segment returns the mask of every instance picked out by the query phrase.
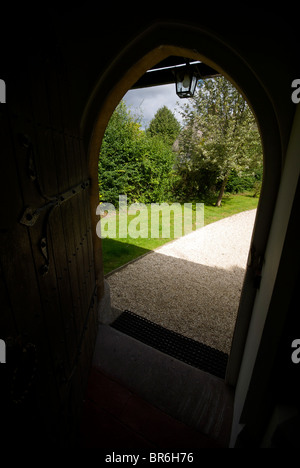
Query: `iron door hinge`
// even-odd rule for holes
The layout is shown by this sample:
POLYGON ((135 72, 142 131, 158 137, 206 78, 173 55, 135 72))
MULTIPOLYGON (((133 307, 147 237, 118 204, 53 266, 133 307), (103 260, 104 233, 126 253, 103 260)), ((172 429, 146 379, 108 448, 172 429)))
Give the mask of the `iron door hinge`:
POLYGON ((46 220, 43 224, 43 232, 41 238, 40 245, 40 249, 43 256, 45 262, 39 270, 41 275, 44 276, 48 274, 49 268, 48 242, 47 239, 47 227, 50 216, 54 208, 59 206, 69 200, 76 195, 84 190, 90 185, 90 181, 87 180, 83 182, 65 192, 58 195, 51 200, 47 202, 43 205, 39 207, 27 207, 24 212, 20 220, 20 223, 28 227, 34 226, 42 212, 48 211, 48 215, 46 216, 46 220))
POLYGON ((87 180, 72 188, 65 192, 58 195, 51 200, 40 207, 27 207, 24 212, 20 220, 20 223, 28 227, 30 227, 34 225, 42 212, 59 206, 79 193, 90 185, 90 180, 87 180))

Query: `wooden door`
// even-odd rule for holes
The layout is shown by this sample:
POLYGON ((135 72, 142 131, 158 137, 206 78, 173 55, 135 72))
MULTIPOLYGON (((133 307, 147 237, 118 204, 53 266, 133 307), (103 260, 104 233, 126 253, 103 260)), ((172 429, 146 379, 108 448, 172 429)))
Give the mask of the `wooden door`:
POLYGON ((1 195, 0 251, 1 255, 0 274, 1 307, 0 326, 0 338, 6 342, 7 363, 2 367, 1 409, 6 415, 8 437, 16 437, 19 430, 22 440, 32 440, 32 434, 42 442, 46 440, 64 445, 73 439, 84 394, 97 331, 97 309, 92 238, 89 205, 89 181, 87 175, 87 162, 68 95, 68 82, 61 62, 57 56, 45 59, 34 57, 17 75, 8 73, 9 99, 0 107, 1 167, 2 182, 1 195), (24 427, 30 427, 29 431, 24 431, 24 427))

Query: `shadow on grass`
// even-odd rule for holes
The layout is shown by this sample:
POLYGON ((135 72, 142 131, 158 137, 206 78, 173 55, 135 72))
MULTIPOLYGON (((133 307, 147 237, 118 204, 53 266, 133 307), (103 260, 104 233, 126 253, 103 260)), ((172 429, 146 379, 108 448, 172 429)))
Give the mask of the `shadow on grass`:
MULTIPOLYGON (((106 275, 118 268, 152 251, 166 243, 174 240, 174 237, 166 239, 161 237, 157 239, 146 239, 142 238, 132 239, 131 238, 119 240, 106 238, 102 240, 103 254, 104 274, 106 275)), ((258 199, 253 197, 253 194, 247 193, 242 194, 226 194, 223 198, 221 207, 215 207, 217 197, 214 195, 208 196, 204 199, 193 203, 204 203, 204 225, 212 223, 241 212, 257 208, 258 199)), ((171 236, 173 228, 172 224, 171 229, 171 236)), ((193 230, 196 228, 193 225, 193 230)))
POLYGON ((111 272, 117 268, 142 256, 147 253, 151 252, 151 249, 146 249, 142 247, 136 245, 123 242, 120 242, 116 240, 107 238, 102 240, 103 261, 104 267, 104 276, 111 272))

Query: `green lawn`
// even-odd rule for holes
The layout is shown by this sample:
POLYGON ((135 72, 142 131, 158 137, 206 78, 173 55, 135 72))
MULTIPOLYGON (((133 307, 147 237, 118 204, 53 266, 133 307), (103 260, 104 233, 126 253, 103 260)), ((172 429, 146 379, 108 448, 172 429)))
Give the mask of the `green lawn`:
MULTIPOLYGON (((104 274, 108 274, 115 269, 136 258, 174 239, 172 231, 174 220, 171 215, 171 236, 167 238, 163 238, 153 239, 149 237, 145 238, 140 238, 134 239, 129 236, 123 239, 116 238, 110 239, 108 238, 102 239, 104 268, 104 274)), ((252 194, 242 194, 234 195, 230 194, 224 196, 221 207, 215 207, 212 201, 204 201, 204 225, 206 225, 235 214, 257 208, 258 202, 258 198, 254 198, 252 194)), ((136 215, 128 216, 128 226, 136 216, 136 215)), ((147 234, 151 232, 149 219, 149 228, 145 227, 143 232, 147 234)), ((117 228, 116 232, 118 233, 118 215, 116 224, 117 228)), ((195 224, 193 221, 193 229, 195 229, 195 224)), ((142 221, 140 226, 142 227, 142 221)), ((161 225, 160 230, 161 233, 161 225)))

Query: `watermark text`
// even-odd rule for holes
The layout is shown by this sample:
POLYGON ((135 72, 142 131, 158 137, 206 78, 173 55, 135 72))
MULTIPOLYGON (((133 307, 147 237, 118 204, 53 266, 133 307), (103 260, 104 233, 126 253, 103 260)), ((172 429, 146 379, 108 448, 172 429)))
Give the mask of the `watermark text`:
POLYGON ((142 203, 133 203, 128 208, 126 195, 119 195, 119 208, 118 213, 113 204, 104 202, 98 205, 96 212, 100 216, 100 220, 97 224, 96 231, 99 238, 149 238, 153 239, 164 238, 178 238, 193 231, 193 224, 196 229, 204 226, 204 203, 171 203, 173 204, 164 203, 158 204, 152 203, 148 206, 142 203))
POLYGON ((0 339, 0 363, 6 363, 6 344, 4 340, 0 339))
POLYGON ((0 79, 0 103, 6 103, 6 85, 4 80, 2 79, 0 79))
POLYGON ((291 88, 296 88, 292 93, 291 98, 293 103, 295 104, 299 104, 300 100, 300 79, 294 79, 291 86, 293 87, 291 88))
POLYGON ((300 339, 295 339, 292 343, 291 347, 294 349, 295 349, 292 354, 291 357, 293 363, 295 364, 299 364, 300 362, 300 339))

